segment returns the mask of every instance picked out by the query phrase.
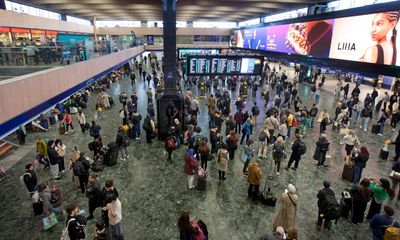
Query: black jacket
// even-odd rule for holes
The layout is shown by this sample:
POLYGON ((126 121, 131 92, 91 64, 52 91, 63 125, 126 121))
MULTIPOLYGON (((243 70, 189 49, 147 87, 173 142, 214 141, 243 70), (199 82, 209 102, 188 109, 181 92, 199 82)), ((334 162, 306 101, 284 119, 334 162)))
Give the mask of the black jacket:
POLYGON ((48 152, 49 160, 51 165, 55 165, 58 164, 59 161, 59 157, 57 151, 52 147, 48 147, 48 152))
POLYGON ((358 154, 357 157, 354 158, 355 165, 359 167, 364 168, 366 167, 366 162, 367 162, 369 158, 369 154, 367 155, 361 156, 363 155, 358 154))
POLYGON ((37 177, 34 171, 27 170, 23 176, 23 180, 29 192, 34 192, 36 190, 37 182, 37 177))
POLYGON ((320 190, 317 195, 318 201, 317 203, 319 210, 320 211, 324 209, 325 209, 324 203, 325 201, 326 195, 336 196, 333 190, 329 188, 324 188, 320 190))
POLYGON ((82 158, 79 158, 77 163, 75 164, 82 164, 83 168, 83 174, 82 174, 83 176, 87 175, 88 176, 89 174, 90 164, 88 160, 87 161, 84 157, 80 157, 82 158))
POLYGON ((101 201, 102 199, 101 200, 102 193, 99 182, 96 179, 92 182, 88 183, 86 192, 86 196, 90 199, 101 201))
POLYGON ((67 227, 68 225, 68 232, 70 240, 74 240, 85 239, 85 235, 84 228, 79 222, 78 224, 77 216, 68 216, 66 222, 67 227))

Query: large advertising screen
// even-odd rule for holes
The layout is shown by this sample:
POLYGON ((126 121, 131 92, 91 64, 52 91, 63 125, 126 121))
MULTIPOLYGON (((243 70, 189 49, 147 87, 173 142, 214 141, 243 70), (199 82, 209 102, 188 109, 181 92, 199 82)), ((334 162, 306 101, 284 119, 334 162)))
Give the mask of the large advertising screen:
POLYGON ((371 63, 400 66, 399 53, 397 49, 400 45, 400 40, 397 36, 397 30, 400 26, 399 24, 400 11, 390 11, 378 13, 340 18, 296 23, 251 29, 236 30, 233 37, 236 47, 248 48, 294 54, 307 55, 319 58, 332 58, 337 59, 371 63))
POLYGON ((221 49, 194 49, 182 48, 178 48, 178 58, 181 59, 185 59, 187 55, 213 55, 221 53, 221 49))
POLYGON ((400 45, 400 41, 396 34, 397 30, 400 27, 399 22, 400 11, 390 11, 387 12, 349 17, 336 19, 333 34, 329 57, 331 58, 355 61, 389 65, 396 65, 400 67, 399 54, 397 50, 400 45))
POLYGON ((198 55, 194 56, 187 56, 187 67, 189 76, 202 75, 260 75, 262 71, 264 58, 259 56, 201 56, 198 55))

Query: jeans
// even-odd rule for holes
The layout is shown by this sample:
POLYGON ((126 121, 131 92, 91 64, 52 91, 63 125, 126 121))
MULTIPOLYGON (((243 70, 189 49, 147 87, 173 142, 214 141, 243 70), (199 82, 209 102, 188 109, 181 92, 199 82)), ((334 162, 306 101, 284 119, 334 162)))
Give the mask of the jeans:
POLYGON ((357 183, 355 184, 359 183, 360 180, 362 175, 363 168, 356 165, 355 164, 355 169, 353 183, 357 183))
POLYGON ((355 117, 353 123, 354 124, 356 124, 358 119, 360 115, 360 111, 358 110, 356 111, 355 112, 355 117))
POLYGON ((127 149, 125 146, 121 145, 120 147, 119 145, 119 151, 121 154, 121 158, 123 159, 127 158, 128 154, 127 149), (125 151, 125 156, 124 154, 125 151))
POLYGON ((134 130, 135 136, 136 138, 140 138, 141 133, 140 130, 140 124, 136 124, 135 126, 134 124, 134 130))
POLYGON ((228 151, 229 153, 229 158, 230 160, 234 160, 234 158, 235 150, 230 150, 228 151))
POLYGON ((50 168, 51 174, 53 177, 55 179, 59 177, 59 168, 58 164, 53 164, 55 165, 50 165, 50 168))
POLYGON ((242 133, 242 137, 240 143, 241 144, 243 144, 244 139, 246 136, 246 143, 249 139, 250 135, 248 134, 243 134, 243 131, 242 133))
POLYGON ((384 130, 384 122, 380 123, 379 122, 380 128, 380 132, 378 133, 383 134, 384 130))
POLYGON ((299 168, 298 167, 299 161, 301 160, 301 156, 297 155, 293 153, 292 153, 289 160, 287 167, 288 168, 290 168, 293 162, 295 162, 295 169, 299 168))
POLYGON ((59 157, 58 168, 59 166, 59 172, 66 170, 65 169, 64 157, 59 157))
POLYGON ((315 95, 315 103, 318 104, 320 99, 320 95, 315 95))
POLYGON ((109 240, 123 240, 124 238, 123 234, 123 230, 121 221, 115 225, 109 225, 109 240))
POLYGON ((288 126, 287 130, 288 128, 287 135, 288 140, 289 139, 291 135, 292 126, 288 126))
POLYGON ((368 127, 368 124, 370 119, 371 118, 368 117, 364 118, 363 128, 365 131, 368 127))
POLYGON ((86 128, 85 130, 85 125, 81 123, 80 126, 83 134, 84 132, 85 134, 86 128))

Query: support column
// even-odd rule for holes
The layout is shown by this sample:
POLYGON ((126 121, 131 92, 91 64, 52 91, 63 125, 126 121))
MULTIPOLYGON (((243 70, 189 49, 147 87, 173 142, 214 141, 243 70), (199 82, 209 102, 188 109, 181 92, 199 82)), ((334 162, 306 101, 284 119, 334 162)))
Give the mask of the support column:
POLYGON ((67 15, 68 14, 64 13, 59 14, 61 15, 61 21, 67 21, 67 15))
POLYGON ((182 132, 184 124, 183 119, 183 102, 176 89, 176 49, 176 0, 163 0, 163 27, 164 49, 164 91, 161 97, 157 98, 157 106, 158 140, 164 140, 169 132, 171 132, 171 128, 174 124, 174 118, 173 118, 175 111, 178 111, 177 118, 181 124, 180 127, 182 132))
POLYGON ((97 35, 96 16, 94 16, 93 19, 92 23, 93 23, 94 39, 94 49, 97 51, 98 50, 97 45, 97 40, 98 42, 97 35))

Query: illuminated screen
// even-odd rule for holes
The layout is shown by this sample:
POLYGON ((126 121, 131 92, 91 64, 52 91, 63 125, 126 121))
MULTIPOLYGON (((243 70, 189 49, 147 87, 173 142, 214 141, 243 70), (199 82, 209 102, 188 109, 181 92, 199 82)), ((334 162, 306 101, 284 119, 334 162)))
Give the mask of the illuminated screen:
POLYGON ((271 51, 294 54, 307 55, 320 58, 331 58, 345 60, 400 66, 399 53, 400 40, 395 34, 400 27, 399 23, 400 11, 389 11, 380 13, 341 18, 296 23, 251 29, 235 30, 233 40, 237 47, 271 51))
POLYGON ((220 53, 220 49, 178 49, 178 57, 179 59, 183 59, 188 55, 215 55, 220 53))

